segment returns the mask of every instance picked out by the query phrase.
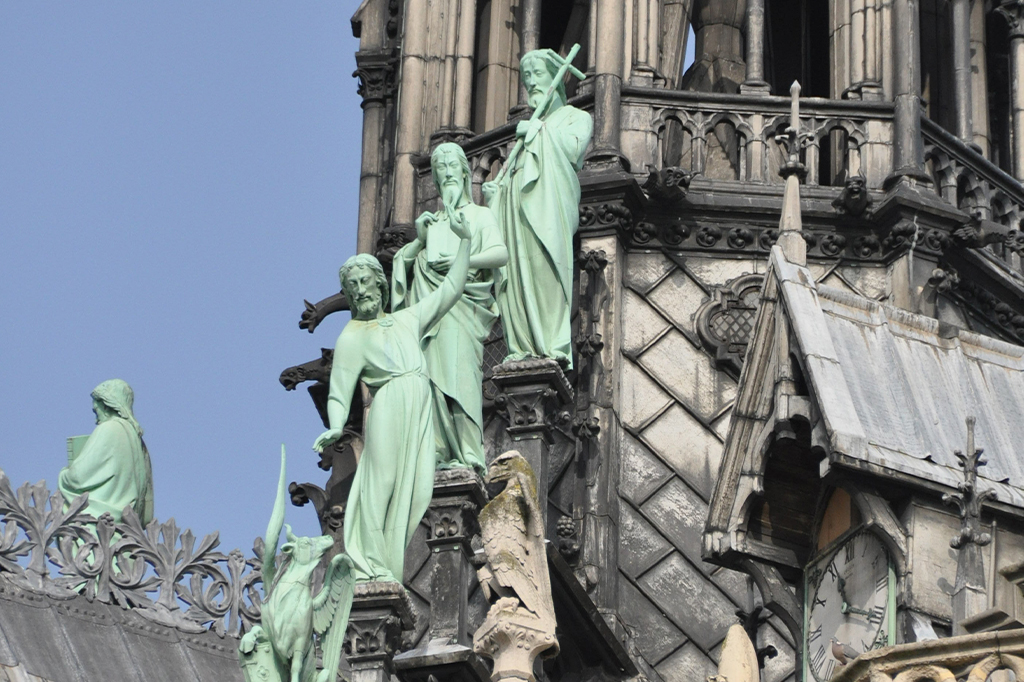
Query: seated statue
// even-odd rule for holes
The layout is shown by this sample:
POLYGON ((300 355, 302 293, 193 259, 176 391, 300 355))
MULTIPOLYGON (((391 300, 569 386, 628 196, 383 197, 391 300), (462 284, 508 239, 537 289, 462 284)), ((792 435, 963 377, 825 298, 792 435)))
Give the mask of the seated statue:
POLYGON ((507 252, 490 209, 473 203, 469 162, 462 148, 455 143, 442 143, 431 154, 432 175, 444 208, 436 213, 425 212, 416 220, 417 238, 399 250, 393 260, 392 291, 392 310, 397 311, 417 303, 441 287, 460 242, 451 229, 450 211, 466 217, 473 229, 470 251, 468 280, 463 294, 454 306, 426 336, 423 342, 428 374, 434 391, 439 467, 469 466, 486 473, 483 439, 482 393, 484 344, 497 317, 493 286, 498 269, 507 263, 507 252))
POLYGON ((118 378, 102 382, 92 393, 93 405, 97 426, 88 438, 78 437, 70 439, 68 466, 60 471, 58 485, 67 504, 85 492, 89 494, 86 512, 97 517, 108 511, 117 523, 121 521, 124 508, 131 506, 144 526, 153 518, 154 497, 150 457, 142 437, 143 431, 133 414, 133 391, 127 383, 118 378))

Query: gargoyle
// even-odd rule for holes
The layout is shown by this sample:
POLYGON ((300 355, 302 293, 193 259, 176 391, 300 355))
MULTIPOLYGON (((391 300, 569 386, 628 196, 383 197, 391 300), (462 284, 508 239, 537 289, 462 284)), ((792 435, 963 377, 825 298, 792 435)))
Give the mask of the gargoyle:
POLYGON ((962 247, 976 249, 992 244, 1004 243, 1012 248, 1016 235, 1012 234, 1011 230, 1005 226, 975 214, 967 223, 953 231, 952 235, 954 242, 962 247))
POLYGON ((832 202, 832 206, 840 213, 849 215, 856 218, 863 217, 869 210, 873 202, 866 186, 866 179, 862 176, 852 176, 847 179, 844 188, 838 197, 832 202))
POLYGON ((312 574, 334 542, 330 536, 296 537, 287 524, 283 524, 286 488, 285 456, 283 446, 281 468, 276 500, 267 531, 262 560, 265 597, 260 622, 240 640, 239 657, 247 682, 312 682, 316 673, 316 658, 313 637, 314 632, 320 637, 323 654, 323 668, 315 682, 333 682, 338 668, 353 594, 352 563, 346 554, 338 553, 328 565, 322 589, 314 597, 312 589, 312 574), (287 539, 280 551, 287 557, 277 576, 277 546, 283 525, 287 539))
POLYGON ((649 175, 642 187, 652 199, 670 204, 675 203, 684 198, 694 174, 677 167, 671 167, 658 170, 652 166, 648 166, 649 175))

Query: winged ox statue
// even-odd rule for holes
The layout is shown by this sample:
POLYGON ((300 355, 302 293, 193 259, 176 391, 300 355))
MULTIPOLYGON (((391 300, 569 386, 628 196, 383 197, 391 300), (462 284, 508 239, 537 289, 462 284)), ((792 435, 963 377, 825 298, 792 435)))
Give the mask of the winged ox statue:
POLYGON ((313 595, 313 573, 333 544, 331 536, 297 537, 284 522, 286 483, 285 451, 282 445, 281 468, 276 499, 267 531, 262 559, 264 594, 260 623, 242 638, 239 647, 239 659, 247 682, 314 682, 334 682, 339 664, 353 596, 352 562, 346 554, 339 553, 328 563, 322 588, 313 595), (317 676, 313 633, 319 638, 323 656, 323 668, 317 676), (284 559, 279 562, 277 548, 282 526, 286 534, 286 542, 280 547, 284 559))

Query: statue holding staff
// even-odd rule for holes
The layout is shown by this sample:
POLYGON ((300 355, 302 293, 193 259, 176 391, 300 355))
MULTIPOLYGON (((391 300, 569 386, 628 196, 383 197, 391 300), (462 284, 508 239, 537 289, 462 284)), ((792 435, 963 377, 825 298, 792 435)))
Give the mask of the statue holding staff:
POLYGON ((341 332, 335 348, 327 408, 330 428, 315 440, 314 449, 320 451, 341 437, 358 381, 367 385, 374 398, 365 419, 365 443, 348 498, 344 524, 345 551, 351 559, 354 582, 383 581, 401 582, 406 548, 432 497, 435 466, 435 410, 427 362, 421 347, 422 339, 462 297, 468 272, 471 236, 469 222, 461 213, 450 208, 450 230, 460 240, 446 276, 437 289, 413 305, 388 315, 384 312, 388 296, 387 281, 379 261, 367 253, 351 257, 339 271, 341 285, 351 305, 352 319, 341 332))
POLYGON ((482 379, 483 345, 497 317, 497 306, 492 292, 497 270, 507 262, 508 254, 490 209, 473 204, 469 163, 461 147, 453 143, 442 143, 431 154, 432 175, 444 208, 436 213, 425 212, 416 220, 417 238, 400 249, 394 257, 392 279, 392 310, 397 311, 419 303, 441 287, 460 243, 451 227, 453 210, 472 226, 468 280, 461 298, 424 337, 424 353, 427 363, 427 372, 433 385, 438 445, 438 467, 471 466, 485 473, 486 467, 482 437, 482 379))
POLYGON ((568 368, 572 366, 570 319, 573 275, 573 237, 578 227, 580 185, 577 177, 591 138, 593 123, 590 114, 567 104, 563 78, 569 72, 582 80, 583 74, 570 65, 579 47, 575 46, 566 59, 549 49, 530 51, 520 61, 521 80, 526 89, 533 117, 517 124, 517 142, 498 179, 483 186, 484 194, 497 219, 510 256, 496 295, 508 352, 507 361, 536 357, 554 358, 568 368))

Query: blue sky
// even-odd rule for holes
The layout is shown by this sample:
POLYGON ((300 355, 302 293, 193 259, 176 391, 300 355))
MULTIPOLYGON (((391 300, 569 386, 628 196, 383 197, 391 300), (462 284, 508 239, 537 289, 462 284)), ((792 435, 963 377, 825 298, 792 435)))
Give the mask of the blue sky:
MULTIPOLYGON (((354 251, 361 115, 353 74, 356 44, 349 23, 356 2, 220 2, 7 2, 0 4, 0 384, 7 390, 0 416, 0 465, 15 485, 44 478, 53 486, 66 459, 65 438, 93 429, 90 391, 105 378, 122 377, 136 390, 136 412, 153 459, 157 518, 173 517, 198 535, 220 530, 223 549, 244 548, 264 531, 273 497, 280 443, 288 445, 290 480, 324 482, 310 446, 322 427, 306 391, 285 392, 276 380, 282 368, 320 356, 320 346, 332 346, 344 320, 336 315, 311 335, 297 328, 303 297, 314 301, 338 291, 336 268, 354 251)), ((302 534, 319 533, 312 509, 289 508, 288 520, 302 534)))
MULTIPOLYGON (((297 328, 303 298, 317 300, 338 291, 336 269, 355 250, 361 114, 353 73, 357 45, 348 22, 358 3, 349 2, 106 2, 0 2, 0 384, 6 393, 0 416, 0 465, 14 484, 45 479, 53 486, 66 458, 65 437, 89 433, 94 426, 89 393, 101 381, 118 376, 131 384, 153 462, 158 519, 173 518, 199 535, 219 530, 223 548, 250 549, 253 538, 263 533, 272 503, 281 442, 289 449, 289 480, 325 482, 310 446, 322 427, 306 391, 285 392, 276 379, 285 367, 319 357, 321 346, 332 346, 346 318, 336 315, 311 335, 297 328)), ((288 520, 301 535, 319 533, 312 509, 289 508, 288 520)))

